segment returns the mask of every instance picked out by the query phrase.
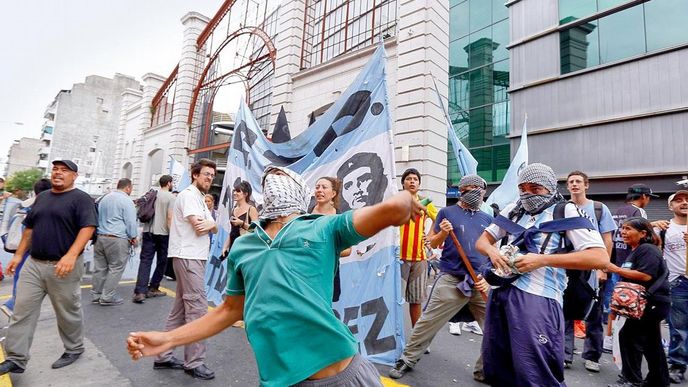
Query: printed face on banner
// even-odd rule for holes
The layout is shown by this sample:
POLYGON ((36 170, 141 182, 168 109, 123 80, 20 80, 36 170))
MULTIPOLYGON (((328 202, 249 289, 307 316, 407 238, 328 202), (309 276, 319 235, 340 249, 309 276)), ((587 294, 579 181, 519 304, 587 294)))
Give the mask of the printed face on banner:
POLYGON ((365 206, 376 204, 382 201, 388 184, 388 179, 385 175, 384 167, 382 161, 376 153, 362 152, 354 155, 343 163, 337 172, 337 176, 342 182, 342 195, 341 210, 344 211, 361 208, 365 206))

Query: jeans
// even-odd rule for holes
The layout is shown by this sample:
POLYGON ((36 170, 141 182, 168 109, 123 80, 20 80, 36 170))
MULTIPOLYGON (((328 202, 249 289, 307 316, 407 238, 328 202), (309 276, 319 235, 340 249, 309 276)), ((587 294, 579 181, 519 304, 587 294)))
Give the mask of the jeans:
POLYGON ((156 289, 158 288, 165 272, 167 265, 167 259, 169 235, 159 235, 148 232, 144 232, 142 236, 142 245, 135 293, 142 294, 146 294, 150 288, 156 289), (157 254, 156 266, 151 279, 150 275, 153 259, 157 254))
POLYGON ((670 340, 668 355, 668 361, 672 368, 678 368, 685 372, 688 361, 688 278, 681 276, 670 283, 671 293, 671 309, 669 318, 670 340))

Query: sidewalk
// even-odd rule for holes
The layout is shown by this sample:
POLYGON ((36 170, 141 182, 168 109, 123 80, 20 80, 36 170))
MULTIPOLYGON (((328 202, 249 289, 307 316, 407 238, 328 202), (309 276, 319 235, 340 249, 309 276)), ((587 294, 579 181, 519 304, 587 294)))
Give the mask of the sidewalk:
MULTIPOLYGON (((60 357, 63 352, 63 346, 57 331, 57 325, 54 311, 47 296, 41 306, 41 315, 38 322, 31 350, 31 359, 27 368, 23 374, 8 374, 0 377, 0 387, 9 386, 21 387, 38 386, 108 386, 131 386, 130 380, 123 375, 94 344, 91 340, 85 338, 85 352, 73 365, 55 370, 51 368, 51 364, 60 357)), ((12 287, 12 278, 8 277, 0 283, 0 303, 4 303, 11 295, 12 287)), ((0 334, 4 343, 9 318, 4 313, 0 313, 0 334)), ((4 361, 4 345, 2 355, 4 361)))

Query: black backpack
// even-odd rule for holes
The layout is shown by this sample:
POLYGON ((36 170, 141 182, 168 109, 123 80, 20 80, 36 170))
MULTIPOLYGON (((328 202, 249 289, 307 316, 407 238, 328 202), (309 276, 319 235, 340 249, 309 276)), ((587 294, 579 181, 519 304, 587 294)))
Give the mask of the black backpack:
POLYGON ((140 222, 145 223, 149 223, 154 218, 155 212, 155 203, 157 196, 157 190, 152 189, 135 201, 137 209, 137 217, 140 222))
MULTIPOLYGON (((595 302, 599 300, 599 293, 588 283, 592 272, 591 270, 582 270, 566 269, 566 273, 568 278, 568 283, 563 295, 563 311, 565 320, 584 320, 593 308, 595 302)), ((573 246, 570 241, 566 238, 566 231, 560 231, 560 244, 555 253, 558 254, 573 251, 573 246)), ((553 213, 553 220, 561 219, 565 218, 565 207, 571 201, 563 201, 556 204, 553 213)), ((526 212, 521 208, 517 207, 509 213, 508 219, 516 222, 526 212)), ((602 215, 602 203, 594 201, 594 209, 598 225, 602 215)), ((541 254, 543 253, 549 244, 552 233, 548 233, 543 243, 541 254)), ((506 237, 502 243, 506 243, 506 237)))

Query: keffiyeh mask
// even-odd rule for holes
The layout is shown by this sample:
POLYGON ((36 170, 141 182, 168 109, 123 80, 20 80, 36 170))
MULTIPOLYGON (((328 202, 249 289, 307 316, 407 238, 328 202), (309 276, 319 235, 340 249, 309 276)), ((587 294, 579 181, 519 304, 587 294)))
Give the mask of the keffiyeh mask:
POLYGON ((294 172, 286 168, 280 167, 267 167, 262 178, 263 190, 263 209, 260 215, 260 219, 267 220, 287 216, 294 213, 302 214, 307 212, 307 208, 311 194, 307 184, 303 178, 294 172), (277 175, 268 173, 275 170, 280 170, 287 175, 277 175))
POLYGON ((459 183, 460 188, 467 186, 477 186, 478 188, 467 190, 461 193, 460 200, 465 206, 474 211, 479 210, 483 202, 484 195, 486 190, 486 181, 477 175, 467 175, 462 177, 459 183))
POLYGON ((560 195, 557 190, 557 181, 555 173, 549 166, 539 163, 533 163, 524 168, 519 175, 518 184, 529 183, 537 184, 546 188, 551 193, 544 195, 540 195, 524 192, 520 194, 520 202, 526 212, 532 215, 537 214, 550 206, 554 202, 560 200, 560 195))

